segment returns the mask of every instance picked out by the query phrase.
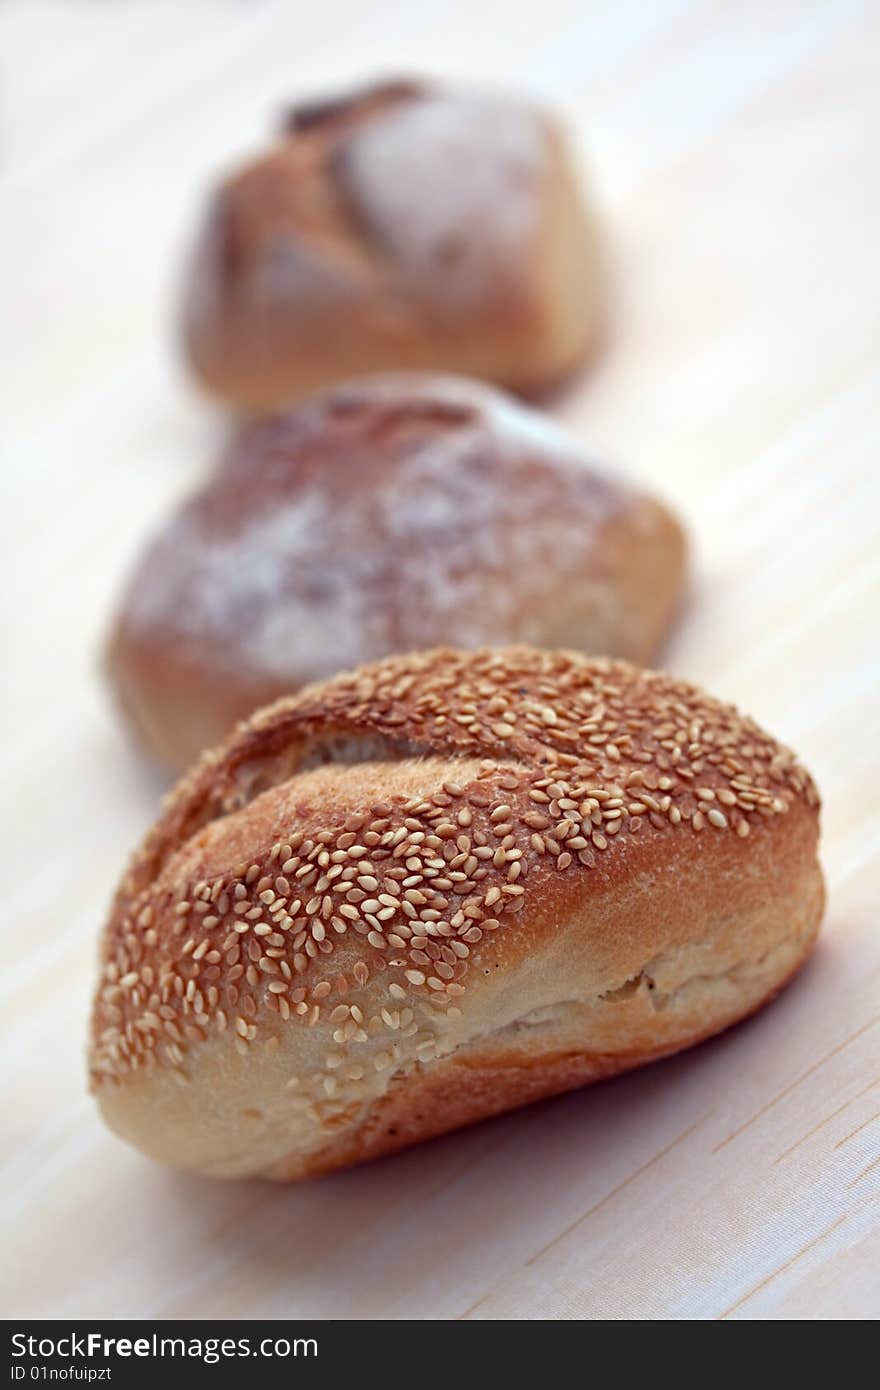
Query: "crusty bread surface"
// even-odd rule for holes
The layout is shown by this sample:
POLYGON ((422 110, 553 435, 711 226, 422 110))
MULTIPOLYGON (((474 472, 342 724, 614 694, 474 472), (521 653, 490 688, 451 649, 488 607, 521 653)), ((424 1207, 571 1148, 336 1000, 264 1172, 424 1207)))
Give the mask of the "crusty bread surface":
POLYGON ((601 319, 597 234, 583 201, 561 133, 551 119, 515 98, 395 81, 293 111, 274 147, 222 183, 212 197, 190 260, 184 314, 184 341, 190 365, 207 389, 246 410, 275 409, 349 375, 389 368, 441 369, 483 377, 515 390, 538 391, 563 378, 594 345, 601 319))
POLYGON ((279 417, 245 426, 235 437, 216 475, 159 533, 131 577, 109 644, 108 667, 121 703, 142 740, 161 760, 180 770, 256 708, 306 684, 390 653, 444 645, 465 647, 520 642, 651 660, 681 601, 686 545, 679 522, 663 504, 589 462, 578 442, 539 413, 488 387, 454 378, 398 372, 342 385, 279 417))
POLYGON ((300 1178, 382 1154, 480 1118, 662 1057, 725 1028, 772 998, 808 955, 820 923, 825 892, 817 857, 819 796, 795 757, 747 718, 683 681, 621 662, 519 647, 471 653, 441 650, 385 660, 312 687, 261 711, 205 757, 175 791, 120 884, 103 939, 90 1054, 92 1084, 105 1119, 115 1131, 159 1161, 215 1175, 300 1178))

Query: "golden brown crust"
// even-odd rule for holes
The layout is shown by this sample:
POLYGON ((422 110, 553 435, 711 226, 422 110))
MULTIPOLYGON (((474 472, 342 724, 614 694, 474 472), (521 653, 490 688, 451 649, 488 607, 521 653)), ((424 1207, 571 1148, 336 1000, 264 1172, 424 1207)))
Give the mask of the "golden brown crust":
MULTIPOLYGON (((798 952, 792 954, 786 974, 744 1004, 741 999, 729 1016, 719 1015, 664 1043, 656 1039, 628 1050, 617 1045, 613 1050, 586 1050, 573 1039, 568 1050, 548 1054, 542 1046, 471 1060, 460 1053, 414 1069, 414 1073, 395 1081, 358 1127, 330 1139, 318 1155, 304 1162, 300 1152, 276 1161, 263 1175, 277 1181, 293 1181, 376 1159, 463 1127, 663 1059, 680 1050, 699 1044, 728 1025, 740 1021, 772 1000, 798 971, 811 948, 815 937, 808 934, 798 952)), ((614 1018, 615 1029, 621 1028, 621 1019, 614 1018)))
POLYGON ((340 386, 283 416, 250 425, 237 435, 217 476, 166 526, 137 567, 111 641, 108 661, 123 704, 147 744, 174 767, 184 767, 255 708, 308 683, 391 652, 446 644, 467 647, 525 641, 552 647, 563 645, 643 661, 652 657, 680 599, 685 542, 676 519, 659 502, 592 468, 573 441, 538 415, 489 388, 448 378, 403 373, 340 386))
POLYGON ((111 1125, 158 1158, 211 1172, 300 1176, 370 1156, 507 1107, 672 1052, 744 1016, 776 991, 808 952, 822 916, 823 888, 817 861, 818 797, 809 776, 790 754, 753 723, 684 682, 617 662, 517 648, 471 654, 443 650, 385 661, 318 685, 259 713, 181 783, 120 886, 107 930, 93 1024, 91 1076, 111 1125))
POLYGON ((248 409, 276 408, 337 380, 363 372, 398 367, 459 371, 529 392, 554 383, 582 358, 592 343, 599 321, 596 237, 580 198, 561 135, 547 117, 514 100, 397 81, 293 111, 280 140, 269 152, 224 182, 214 195, 192 259, 185 313, 185 343, 191 365, 208 389, 248 409))

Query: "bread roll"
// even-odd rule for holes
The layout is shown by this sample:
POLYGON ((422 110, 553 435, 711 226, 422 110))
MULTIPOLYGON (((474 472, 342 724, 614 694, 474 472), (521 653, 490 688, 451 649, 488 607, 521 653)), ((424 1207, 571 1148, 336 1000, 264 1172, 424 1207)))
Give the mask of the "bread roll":
POLYGON ((663 1057, 727 1027, 767 1002, 800 966, 814 941, 823 909, 816 787, 792 754, 738 712, 684 682, 621 662, 522 648, 471 653, 442 650, 390 659, 309 688, 256 714, 183 780, 122 881, 105 935, 93 1023, 90 1073, 103 1116, 116 1132, 159 1161, 211 1174, 293 1179, 365 1160, 501 1111, 663 1057))
POLYGON ((450 379, 402 374, 340 387, 283 417, 249 425, 237 436, 218 474, 162 532, 137 569, 110 642, 109 667, 124 706, 149 747, 168 764, 181 769, 255 708, 314 680, 395 651, 446 644, 468 647, 517 641, 568 646, 645 660, 653 654, 680 598, 685 543, 676 520, 657 502, 591 469, 576 444, 538 415, 488 388, 450 379))
POLYGON ((559 380, 581 360, 594 341, 600 319, 596 234, 580 197, 562 136, 549 117, 518 100, 414 83, 390 83, 294 111, 274 147, 220 185, 212 197, 192 255, 184 313, 185 347, 192 369, 210 391, 247 410, 275 408, 349 375, 390 368, 444 369, 483 377, 529 393, 559 380))

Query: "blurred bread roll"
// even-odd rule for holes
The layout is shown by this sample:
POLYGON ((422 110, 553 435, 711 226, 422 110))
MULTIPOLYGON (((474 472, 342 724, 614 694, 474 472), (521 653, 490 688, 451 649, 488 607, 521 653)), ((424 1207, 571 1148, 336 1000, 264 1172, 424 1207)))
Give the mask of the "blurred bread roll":
POLYGON ((90 1055, 92 1083, 104 1117, 116 1132, 159 1161, 216 1175, 294 1179, 371 1158, 492 1114, 643 1064, 699 1041, 751 1013, 774 995, 806 958, 820 925, 825 892, 817 856, 819 798, 810 778, 791 753, 750 720, 686 682, 610 660, 520 648, 472 654, 445 650, 393 658, 307 689, 256 714, 182 781, 121 882, 103 940, 90 1055))
POLYGON ((541 415, 488 387, 444 377, 396 374, 339 386, 283 415, 248 424, 237 433, 216 475, 165 525, 136 567, 109 641, 108 667, 124 709, 149 749, 173 767, 182 767, 256 707, 315 680, 389 653, 444 644, 473 649, 487 643, 527 642, 647 660, 655 653, 681 598, 685 555, 683 532, 673 515, 655 499, 592 467, 577 442, 541 415))
POLYGON ((515 98, 397 81, 294 109, 273 148, 221 183, 211 197, 190 263, 184 315, 185 348, 191 367, 206 389, 248 411, 279 407, 350 375, 392 368, 440 369, 479 376, 524 393, 555 383, 579 362, 593 343, 600 322, 596 231, 582 199, 562 134, 548 115, 515 98))

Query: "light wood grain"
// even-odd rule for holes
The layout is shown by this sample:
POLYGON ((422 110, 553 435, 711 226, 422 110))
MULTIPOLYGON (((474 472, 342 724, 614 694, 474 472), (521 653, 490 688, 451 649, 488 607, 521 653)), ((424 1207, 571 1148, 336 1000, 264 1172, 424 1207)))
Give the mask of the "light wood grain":
POLYGON ((666 0, 528 5, 332 0, 325 4, 9 0, 0 9, 3 90, 0 189, 4 572, 3 1047, 4 1312, 8 1315, 575 1318, 845 1318, 880 1312, 880 934, 876 920, 880 867, 880 411, 877 6, 840 0, 666 0), (382 1163, 296 1189, 196 1181, 154 1168, 103 1130, 84 1091, 83 1042, 97 928, 124 856, 153 816, 162 781, 132 753, 101 686, 95 658, 120 579, 146 532, 203 473, 222 424, 190 391, 177 366, 170 330, 181 248, 210 174, 256 145, 271 116, 294 94, 330 81, 412 69, 519 84, 558 104, 578 132, 605 211, 614 293, 612 329, 605 357, 557 406, 586 442, 664 491, 689 517, 697 553, 692 605, 666 658, 670 667, 737 701, 800 751, 822 787, 830 908, 822 945, 805 973, 765 1015, 707 1046, 636 1075, 498 1120, 382 1163))

